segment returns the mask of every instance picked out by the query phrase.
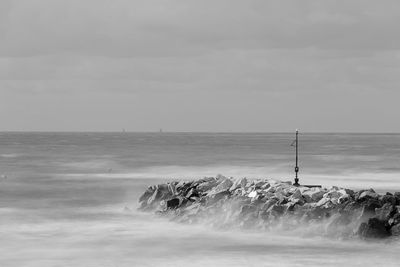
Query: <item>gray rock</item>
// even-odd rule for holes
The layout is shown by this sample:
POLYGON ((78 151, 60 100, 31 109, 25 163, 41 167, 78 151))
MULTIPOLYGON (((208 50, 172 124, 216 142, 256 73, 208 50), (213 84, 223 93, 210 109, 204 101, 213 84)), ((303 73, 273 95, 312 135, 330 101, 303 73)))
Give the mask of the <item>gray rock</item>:
POLYGON ((359 217, 358 220, 363 222, 376 215, 375 210, 381 208, 381 206, 380 202, 376 199, 368 199, 368 200, 361 203, 361 212, 359 217))
POLYGON ((148 199, 153 195, 156 188, 155 186, 149 186, 146 190, 139 198, 139 202, 141 202, 146 201, 146 203, 148 199))
POLYGON ((225 178, 215 187, 210 190, 207 194, 209 196, 213 195, 226 191, 228 191, 233 184, 233 183, 230 179, 226 178, 225 178))
POLYGON ((389 224, 393 226, 394 225, 400 224, 400 213, 398 213, 399 212, 397 207, 397 212, 397 213, 394 214, 393 217, 388 220, 389 224))
POLYGON ((388 230, 385 221, 380 220, 377 218, 370 218, 367 223, 362 223, 359 228, 358 231, 358 235, 365 238, 382 238, 390 236, 391 234, 388 230))
POLYGON ((359 200, 374 199, 378 199, 379 197, 379 196, 373 189, 369 189, 364 191, 359 194, 358 198, 355 199, 359 200))
POLYGON ((154 192, 152 196, 149 199, 148 197, 147 204, 149 205, 153 204, 155 201, 160 200, 161 196, 162 196, 162 192, 157 188, 154 192))
POLYGON ((177 198, 173 198, 173 199, 166 201, 166 207, 169 209, 175 209, 179 207, 181 203, 181 199, 177 198))
POLYGON ((200 184, 197 186, 197 190, 202 191, 200 192, 204 192, 208 191, 213 188, 218 184, 217 180, 213 179, 211 179, 206 181, 205 181, 200 184))
POLYGON ((391 235, 396 236, 400 236, 400 224, 398 224, 394 225, 393 227, 391 227, 390 231, 391 235))
POLYGON ((387 194, 386 195, 380 196, 379 199, 383 204, 388 203, 389 203, 394 206, 395 205, 396 205, 397 200, 395 196, 387 194))
POLYGON ((306 201, 306 202, 310 203, 311 202, 317 202, 321 200, 326 192, 323 189, 319 188, 311 188, 311 189, 306 191, 302 194, 306 201))
POLYGON ((279 200, 274 199, 270 199, 268 200, 261 206, 261 210, 263 210, 267 211, 271 206, 275 205, 278 201, 279 200))
POLYGON ((390 203, 386 203, 380 208, 376 208, 375 210, 376 216, 379 220, 386 221, 387 221, 395 214, 396 210, 394 206, 390 203))
POLYGON ((232 191, 233 191, 238 188, 241 187, 241 188, 245 188, 245 187, 247 183, 247 179, 245 178, 239 178, 241 179, 236 179, 233 183, 229 190, 232 191))
POLYGON ((396 205, 400 205, 400 192, 395 192, 394 195, 396 198, 396 205))
POLYGON ((276 204, 273 205, 266 211, 270 212, 271 215, 278 216, 283 214, 286 208, 284 205, 276 204))

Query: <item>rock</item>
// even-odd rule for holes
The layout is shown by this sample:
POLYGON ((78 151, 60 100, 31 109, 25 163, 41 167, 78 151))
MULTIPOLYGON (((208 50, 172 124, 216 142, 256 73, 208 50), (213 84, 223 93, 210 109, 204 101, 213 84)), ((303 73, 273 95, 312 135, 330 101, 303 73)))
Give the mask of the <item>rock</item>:
POLYGON ((323 207, 316 207, 307 211, 307 213, 305 214, 308 219, 315 219, 320 220, 325 218, 329 216, 327 212, 327 209, 323 207))
POLYGON ((239 187, 244 188, 245 188, 245 187, 247 183, 247 179, 246 178, 242 178, 240 179, 236 179, 233 183, 229 190, 232 191, 233 191, 239 187))
POLYGON ((287 203, 287 198, 286 200, 284 193, 283 195, 282 191, 278 191, 274 194, 273 198, 277 199, 279 204, 283 204, 287 203))
POLYGON ((315 187, 303 192, 303 194, 302 194, 304 198, 307 203, 313 202, 317 202, 321 200, 326 192, 320 188, 315 187))
POLYGON ((145 202, 143 201, 147 202, 149 198, 153 195, 156 188, 155 186, 149 186, 145 192, 139 197, 139 202, 145 202))
POLYGON ((215 187, 209 191, 207 195, 209 196, 214 195, 220 193, 224 191, 228 191, 233 184, 233 183, 230 179, 226 178, 225 178, 215 187))
POLYGON ((193 188, 191 188, 189 192, 186 194, 186 198, 188 198, 188 199, 196 197, 196 198, 200 197, 200 195, 197 189, 193 188))
POLYGON ((360 200, 360 201, 369 199, 373 198, 371 199, 378 199, 379 197, 379 195, 372 189, 370 189, 368 190, 363 191, 359 194, 358 199, 356 196, 356 200, 360 200))
POLYGON ((288 200, 289 203, 293 203, 291 205, 297 204, 301 205, 304 204, 304 200, 303 196, 301 192, 301 190, 297 189, 296 189, 293 194, 292 194, 288 200))
POLYGON ((162 196, 162 192, 157 188, 154 192, 152 196, 149 199, 148 197, 147 204, 149 205, 153 204, 155 201, 160 200, 161 196, 162 196))
POLYGON ((338 191, 334 190, 331 190, 327 192, 323 195, 323 198, 337 199, 343 195, 338 191))
POLYGON ((394 195, 396 198, 396 205, 400 205, 400 192, 395 192, 394 195))
POLYGON ((329 198, 332 203, 336 205, 336 204, 340 204, 345 202, 349 200, 351 198, 350 193, 344 189, 336 187, 332 187, 328 192, 323 195, 323 198, 329 198))
POLYGON ((375 211, 376 209, 381 208, 381 204, 380 203, 377 199, 369 199, 366 201, 361 203, 361 211, 360 215, 358 219, 360 221, 366 221, 370 218, 376 215, 375 211))
POLYGON ((176 188, 174 183, 168 183, 168 191, 169 191, 171 195, 176 195, 177 193, 176 188))
POLYGON ((375 210, 376 216, 379 220, 386 221, 387 221, 395 214, 396 210, 394 206, 390 203, 386 203, 380 208, 376 208, 375 210))
POLYGON ((397 212, 397 213, 394 214, 393 217, 388 220, 389 224, 393 226, 394 225, 400 224, 400 213, 398 213, 399 212, 397 207, 397 212))
POLYGON ((291 197, 294 199, 300 199, 302 198, 302 194, 300 190, 298 189, 296 189, 292 195, 291 197))
POLYGON ((384 221, 380 220, 377 218, 370 218, 367 223, 362 223, 359 228, 358 231, 358 235, 365 238, 382 238, 390 236, 391 234, 387 229, 386 224, 384 221))
POLYGON ((194 184, 194 182, 187 182, 180 185, 181 184, 176 185, 176 190, 177 194, 182 195, 182 196, 187 195, 189 191, 193 188, 197 186, 197 185, 194 184))
POLYGON ((249 193, 248 196, 248 197, 253 198, 254 198, 258 195, 257 191, 253 191, 249 193))
POLYGON ((209 195, 207 200, 207 204, 210 205, 215 203, 221 200, 225 199, 229 197, 231 193, 227 190, 225 191, 221 191, 217 193, 213 194, 215 193, 209 195))
POLYGON ((205 181, 201 183, 197 186, 197 190, 201 191, 199 192, 204 192, 208 191, 216 186, 218 182, 217 181, 216 179, 212 178, 213 179, 208 179, 205 181))
POLYGON ((275 205, 278 201, 275 199, 271 199, 267 200, 261 207, 261 210, 263 210, 267 211, 271 206, 275 205))
POLYGON ((390 231, 391 235, 396 236, 400 236, 400 224, 398 224, 394 225, 393 227, 391 227, 390 231))
POLYGON ((166 201, 166 207, 169 209, 174 209, 178 208, 181 202, 182 201, 178 198, 173 198, 173 199, 166 201))
POLYGON ((316 203, 317 208, 318 207, 323 206, 331 201, 330 200, 330 199, 325 197, 321 199, 316 203))
POLYGON ((354 198, 355 194, 355 192, 353 190, 344 188, 343 191, 344 189, 346 193, 352 198, 354 198))
POLYGON ((285 206, 279 204, 275 204, 271 206, 267 211, 272 215, 276 217, 278 217, 278 216, 283 214, 285 210, 285 206))
POLYGON ((388 203, 389 203, 394 206, 396 205, 397 201, 396 197, 390 194, 391 195, 388 194, 381 196, 380 195, 379 199, 383 204, 388 203))

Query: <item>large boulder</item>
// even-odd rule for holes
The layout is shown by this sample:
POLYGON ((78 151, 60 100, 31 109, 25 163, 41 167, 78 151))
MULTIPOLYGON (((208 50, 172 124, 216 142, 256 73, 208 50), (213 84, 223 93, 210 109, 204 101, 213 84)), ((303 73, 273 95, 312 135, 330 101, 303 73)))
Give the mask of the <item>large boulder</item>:
POLYGON ((362 201, 370 199, 378 199, 379 197, 379 195, 372 189, 368 189, 370 190, 364 190, 360 191, 355 195, 355 199, 359 201, 362 201))
POLYGON ((211 189, 207 194, 209 196, 211 196, 222 192, 227 191, 230 189, 233 184, 233 182, 228 178, 224 178, 223 180, 218 183, 218 185, 211 189))
POLYGON ((393 217, 388 220, 389 224, 391 225, 395 225, 400 224, 400 216, 399 209, 400 207, 395 208, 397 209, 397 213, 394 214, 393 217))
POLYGON ((256 189, 266 189, 270 187, 270 184, 265 180, 262 180, 255 182, 254 187, 256 189))
POLYGON ((203 179, 203 181, 196 187, 198 191, 202 192, 206 192, 215 187, 218 183, 218 181, 214 178, 210 178, 208 179, 203 179))
POLYGON ((284 213, 286 209, 287 208, 283 205, 277 204, 275 204, 271 206, 267 211, 268 212, 272 215, 276 217, 278 217, 284 213))
POLYGON ((166 202, 166 207, 169 209, 175 209, 179 207, 181 203, 182 200, 179 198, 174 198, 172 199, 171 199, 167 201, 166 202))
POLYGON ((288 202, 293 204, 290 205, 298 204, 300 205, 304 204, 304 200, 303 196, 301 192, 301 190, 297 189, 296 189, 293 194, 289 197, 288 202))
POLYGON ((197 187, 198 185, 198 184, 192 181, 190 182, 185 182, 181 183, 181 182, 176 185, 175 187, 177 194, 184 196, 193 188, 197 187))
POLYGON ((394 195, 396 199, 396 205, 400 205, 400 192, 395 192, 394 195))
POLYGON ((368 220, 370 218, 375 216, 376 214, 376 209, 382 208, 381 207, 381 203, 376 199, 375 199, 372 198, 365 201, 358 205, 361 205, 361 211, 359 216, 358 221, 364 222, 368 220))
POLYGON ((384 221, 388 221, 396 212, 396 208, 390 203, 385 203, 381 208, 377 208, 375 209, 376 217, 380 220, 384 221))
POLYGON ((152 195, 147 199, 147 205, 151 205, 156 204, 157 200, 158 201, 164 200, 173 196, 173 195, 169 189, 168 185, 166 184, 161 184, 156 186, 154 191, 152 195))
POLYGON ((269 199, 261 206, 261 210, 263 210, 267 211, 271 206, 275 205, 278 201, 277 199, 269 199))
POLYGON ((323 197, 326 192, 321 188, 317 187, 313 187, 308 190, 303 192, 302 194, 304 198, 307 203, 316 202, 320 201, 323 197))
POLYGON ((345 202, 351 199, 352 198, 350 190, 348 190, 341 188, 336 187, 332 187, 330 190, 323 195, 323 198, 328 198, 334 204, 340 204, 345 202))
POLYGON ((392 226, 390 230, 391 235, 396 236, 400 236, 400 224, 398 224, 393 226, 392 226))
POLYGON ((247 179, 245 178, 239 178, 241 179, 236 179, 233 183, 229 190, 232 191, 233 191, 238 188, 241 187, 241 188, 245 188, 245 187, 247 183, 247 179))
POLYGON ((379 197, 379 199, 383 204, 388 203, 389 203, 394 206, 396 205, 397 201, 396 197, 389 193, 386 193, 386 195, 383 195, 379 197))
POLYGON ((362 223, 359 228, 358 231, 358 235, 364 238, 382 238, 390 236, 391 234, 387 227, 386 222, 378 219, 379 218, 370 218, 367 223, 362 223))
POLYGON ((139 201, 140 203, 144 202, 148 202, 146 201, 153 195, 155 190, 156 190, 156 186, 149 186, 143 194, 139 197, 139 201))

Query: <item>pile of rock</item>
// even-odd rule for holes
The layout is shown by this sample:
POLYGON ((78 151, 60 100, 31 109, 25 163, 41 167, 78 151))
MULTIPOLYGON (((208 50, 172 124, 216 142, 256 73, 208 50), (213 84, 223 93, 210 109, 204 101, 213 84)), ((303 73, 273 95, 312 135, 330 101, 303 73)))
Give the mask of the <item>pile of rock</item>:
POLYGON ((336 187, 326 188, 295 186, 288 182, 283 182, 272 180, 253 180, 228 178, 220 175, 193 181, 185 181, 167 183, 149 187, 139 199, 141 211, 155 211, 160 214, 164 214, 182 222, 191 222, 207 221, 212 222, 220 227, 256 227, 269 228, 279 226, 288 229, 295 229, 302 226, 319 225, 318 230, 325 234, 346 237, 357 235, 364 238, 380 238, 400 235, 400 193, 387 193, 383 195, 377 194, 373 189, 363 190, 356 192, 348 189, 336 187))

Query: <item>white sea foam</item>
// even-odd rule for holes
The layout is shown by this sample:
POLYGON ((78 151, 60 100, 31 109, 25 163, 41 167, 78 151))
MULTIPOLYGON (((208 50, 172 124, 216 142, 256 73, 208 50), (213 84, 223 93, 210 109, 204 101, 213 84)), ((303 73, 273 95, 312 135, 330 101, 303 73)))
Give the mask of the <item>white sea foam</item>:
POLYGON ((13 153, 9 153, 7 154, 0 154, 0 157, 5 158, 17 158, 23 155, 21 154, 13 153))
POLYGON ((300 266, 339 266, 396 266, 400 258, 397 252, 400 248, 399 243, 370 243, 359 241, 343 241, 305 235, 301 228, 296 232, 285 232, 285 230, 250 232, 244 232, 239 230, 219 231, 203 225, 187 225, 170 222, 165 219, 135 211, 127 212, 121 217, 120 207, 98 207, 98 210, 107 210, 111 214, 100 216, 94 221, 82 221, 78 217, 73 220, 39 220, 16 224, 8 224, 0 228, 2 236, 1 261, 2 267, 26 266, 35 267, 66 266, 88 267, 95 266, 179 266, 216 266, 300 266))

